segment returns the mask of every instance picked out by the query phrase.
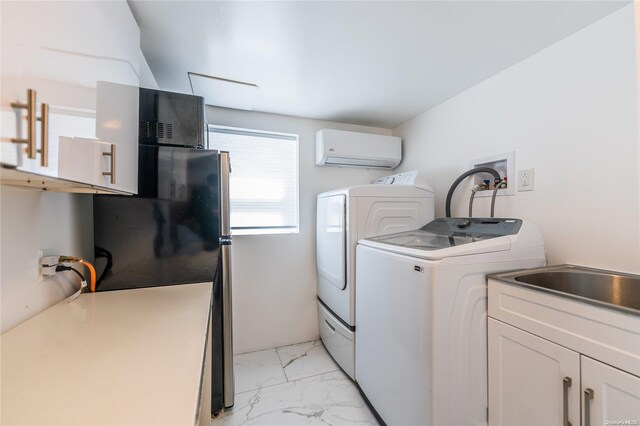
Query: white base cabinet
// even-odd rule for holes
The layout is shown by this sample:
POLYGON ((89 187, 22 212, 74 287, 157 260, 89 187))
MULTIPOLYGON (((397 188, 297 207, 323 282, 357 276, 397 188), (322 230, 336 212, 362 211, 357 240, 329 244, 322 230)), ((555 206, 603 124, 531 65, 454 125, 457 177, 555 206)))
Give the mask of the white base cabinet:
POLYGON ((489 425, 535 425, 594 426, 613 425, 640 426, 640 378, 637 374, 640 369, 640 316, 611 310, 513 285, 506 284, 490 278, 488 296, 488 351, 489 425))
POLYGON ((490 318, 488 326, 489 380, 489 425, 560 425, 567 421, 577 426, 580 418, 580 354, 516 328, 490 318))
POLYGON ((582 356, 581 369, 581 375, 583 394, 583 426, 598 425, 624 425, 629 426, 640 425, 640 378, 627 373, 595 360, 582 356))

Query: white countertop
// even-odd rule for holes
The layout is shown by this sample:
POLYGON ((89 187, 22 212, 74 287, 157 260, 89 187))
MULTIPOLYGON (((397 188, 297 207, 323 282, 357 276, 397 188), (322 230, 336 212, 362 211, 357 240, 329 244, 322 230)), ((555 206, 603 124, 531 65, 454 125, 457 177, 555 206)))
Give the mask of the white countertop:
POLYGON ((84 294, 71 302, 63 301, 2 335, 0 339, 1 363, 1 389, 0 422, 4 425, 24 424, 93 425, 190 425, 196 422, 212 289, 212 283, 184 285, 84 294))

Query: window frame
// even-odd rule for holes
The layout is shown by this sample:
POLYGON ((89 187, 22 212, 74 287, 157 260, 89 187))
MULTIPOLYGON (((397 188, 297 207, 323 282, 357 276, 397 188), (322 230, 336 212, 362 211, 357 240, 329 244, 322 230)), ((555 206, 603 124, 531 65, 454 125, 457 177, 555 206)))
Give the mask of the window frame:
MULTIPOLYGON (((295 194, 295 219, 296 223, 295 226, 262 226, 240 227, 231 227, 231 235, 263 235, 286 234, 296 234, 300 233, 300 202, 299 143, 300 139, 299 134, 245 128, 207 123, 207 139, 208 149, 220 150, 212 146, 211 137, 211 133, 216 133, 216 130, 222 130, 221 134, 225 133, 248 136, 264 137, 282 140, 286 140, 295 141, 295 171, 296 175, 295 194)), ((230 159, 232 172, 233 174, 233 158, 231 154, 230 159)), ((234 198, 230 192, 230 203, 234 198)))

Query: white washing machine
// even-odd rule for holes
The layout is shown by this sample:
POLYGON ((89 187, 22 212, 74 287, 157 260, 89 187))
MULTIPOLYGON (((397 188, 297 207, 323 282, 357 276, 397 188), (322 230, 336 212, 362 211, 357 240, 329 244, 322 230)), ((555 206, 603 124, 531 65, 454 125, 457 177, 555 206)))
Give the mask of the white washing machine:
POLYGON ((358 332, 356 343, 356 379, 361 389, 384 422, 389 425, 485 425, 487 421, 487 341, 486 274, 546 265, 542 235, 533 224, 517 219, 445 218, 435 220, 419 230, 358 241, 357 251, 357 297, 356 325, 358 332))
POLYGON ((317 198, 316 248, 317 268, 318 312, 320 335, 327 350, 350 377, 355 380, 355 334, 356 330, 355 287, 356 244, 359 239, 417 229, 434 219, 434 205, 433 192, 422 174, 417 171, 412 171, 377 179, 373 184, 354 186, 319 194, 317 198))

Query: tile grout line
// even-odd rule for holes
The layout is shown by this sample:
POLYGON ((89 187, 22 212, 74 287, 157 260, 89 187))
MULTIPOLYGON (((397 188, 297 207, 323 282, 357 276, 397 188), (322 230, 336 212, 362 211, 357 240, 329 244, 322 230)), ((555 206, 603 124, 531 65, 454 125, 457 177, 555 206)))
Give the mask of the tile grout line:
POLYGON ((282 372, 286 381, 282 383, 278 383, 247 390, 234 394, 239 395, 244 393, 258 391, 262 389, 270 388, 288 383, 293 383, 297 381, 330 373, 340 370, 339 366, 335 366, 336 368, 332 370, 294 379, 290 379, 288 376, 278 349, 293 346, 301 345, 309 343, 312 343, 312 347, 307 352, 312 350, 317 347, 319 347, 318 344, 322 340, 318 339, 316 340, 289 345, 272 348, 243 353, 234 355, 234 357, 260 352, 275 351, 282 372))
MULTIPOLYGON (((253 392, 265 389, 273 388, 279 386, 285 385, 289 383, 294 383, 303 380, 327 374, 341 371, 339 367, 333 370, 320 373, 314 374, 310 376, 307 376, 281 383, 265 386, 260 387, 255 389, 248 390, 237 393, 234 395, 239 395, 250 392, 253 392)), ((351 382, 353 381, 347 376, 343 377, 351 382)))
MULTIPOLYGON (((285 367, 283 364, 283 369, 288 382, 293 382, 307 378, 316 376, 340 370, 340 367, 334 362, 336 368, 332 370, 311 375, 311 376, 300 377, 295 379, 289 379, 289 378, 286 372, 286 367, 293 364, 295 361, 309 355, 307 354, 316 348, 322 347, 326 353, 330 356, 327 351, 320 339, 315 340, 298 344, 284 346, 282 347, 297 346, 302 345, 310 343, 313 345, 303 353, 305 354, 293 358, 285 367)), ((278 355, 280 357, 279 352, 276 347, 276 352, 278 355)), ((282 357, 280 359, 282 365, 282 357)))
POLYGON ((240 356, 257 353, 260 352, 264 352, 274 350, 278 348, 264 348, 266 349, 261 349, 245 352, 232 355, 235 357, 240 356))
POLYGON ((286 382, 278 383, 270 385, 258 387, 258 388, 247 390, 240 392, 239 392, 234 395, 240 395, 245 393, 258 391, 264 389, 272 388, 273 387, 283 385, 290 382, 286 381, 286 382))
POLYGON ((287 383, 291 382, 290 381, 287 374, 283 364, 282 359, 278 351, 278 348, 274 348, 275 351, 279 361, 281 369, 285 377, 287 383))
POLYGON ((304 344, 309 343, 313 343, 317 342, 322 340, 321 339, 317 339, 315 340, 314 340, 303 342, 286 345, 280 346, 278 347, 261 349, 245 352, 233 355, 234 357, 253 353, 272 350, 276 350, 277 353, 277 349, 283 348, 291 346, 295 346, 304 344))
POLYGON ((334 370, 332 370, 320 373, 314 374, 310 376, 307 376, 296 379, 291 381, 292 383, 295 382, 302 380, 308 379, 314 377, 315 377, 326 374, 333 373, 337 371, 341 371, 339 367, 334 370))
POLYGON ((243 394, 249 392, 259 391, 259 390, 275 386, 289 382, 288 378, 282 367, 282 362, 278 353, 277 348, 270 348, 268 349, 263 349, 251 352, 241 353, 243 354, 237 354, 233 356, 234 360, 234 368, 237 368, 236 359, 238 357, 250 354, 261 352, 269 352, 274 351, 277 357, 278 363, 285 378, 285 382, 271 384, 264 386, 260 386, 256 388, 244 390, 241 392, 237 392, 233 395, 238 395, 243 394))

